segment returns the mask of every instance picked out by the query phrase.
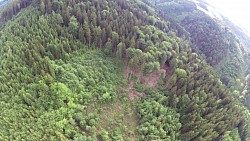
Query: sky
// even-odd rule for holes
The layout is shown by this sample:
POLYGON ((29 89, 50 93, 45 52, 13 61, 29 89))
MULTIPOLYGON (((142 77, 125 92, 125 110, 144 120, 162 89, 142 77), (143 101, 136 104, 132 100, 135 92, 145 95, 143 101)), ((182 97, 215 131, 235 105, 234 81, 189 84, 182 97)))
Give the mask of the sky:
POLYGON ((221 12, 224 16, 228 17, 231 21, 244 27, 248 32, 250 35, 250 0, 205 0, 221 12))

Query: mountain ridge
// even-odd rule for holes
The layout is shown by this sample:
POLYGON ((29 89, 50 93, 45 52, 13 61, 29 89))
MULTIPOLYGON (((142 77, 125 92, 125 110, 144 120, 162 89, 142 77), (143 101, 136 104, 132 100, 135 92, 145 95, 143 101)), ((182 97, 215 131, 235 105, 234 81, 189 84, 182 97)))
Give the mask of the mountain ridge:
POLYGON ((210 10, 204 10, 200 9, 203 11, 208 11, 208 13, 204 12, 207 14, 211 16, 212 15, 213 15, 212 18, 216 18, 220 21, 224 23, 227 27, 231 29, 233 32, 239 39, 243 45, 245 49, 249 52, 250 42, 250 37, 247 30, 242 26, 238 23, 232 21, 228 18, 224 16, 223 16, 222 12, 218 11, 215 7, 212 6, 207 2, 203 0, 197 0, 199 1, 193 0, 195 3, 199 3, 199 2, 205 6, 206 8, 209 7, 213 7, 212 9, 208 8, 210 10), (210 14, 208 14, 209 12, 210 11, 211 11, 210 14), (216 14, 213 14, 214 13, 216 14))

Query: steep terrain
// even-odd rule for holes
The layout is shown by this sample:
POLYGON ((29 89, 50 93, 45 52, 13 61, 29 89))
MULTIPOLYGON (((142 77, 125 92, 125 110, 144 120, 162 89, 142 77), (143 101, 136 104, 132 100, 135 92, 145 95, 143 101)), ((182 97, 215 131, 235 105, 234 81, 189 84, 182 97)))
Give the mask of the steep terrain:
MULTIPOLYGON (((160 11, 150 3, 139 0, 126 1, 122 0, 95 0, 91 1, 83 0, 17 0, 3 10, 1 16, 3 23, 0 33, 0 108, 0 140, 117 140, 241 140, 245 141, 250 140, 250 113, 240 102, 231 90, 239 90, 229 85, 231 81, 224 80, 222 76, 230 75, 235 82, 237 78, 241 78, 241 72, 237 75, 232 67, 231 72, 226 73, 219 71, 232 62, 226 61, 233 52, 241 54, 232 60, 237 64, 241 61, 242 53, 235 41, 229 42, 233 34, 220 34, 221 30, 216 23, 192 14, 178 21, 172 20, 164 10, 160 11), (199 42, 204 39, 205 33, 195 30, 197 26, 209 22, 205 27, 198 27, 204 30, 215 29, 205 38, 212 42, 199 42), (212 43, 219 44, 215 48, 212 43), (196 23, 197 18, 202 23, 196 23), (215 71, 213 69, 222 66, 215 71), (219 54, 225 55, 220 58, 219 54), (217 37, 215 42, 213 36, 217 37)), ((164 2, 166 7, 176 2, 168 0, 164 2)), ((171 14, 179 13, 179 9, 175 9, 171 14)), ((195 6, 187 7, 192 10, 195 6)))
POLYGON ((213 67, 216 73, 220 78, 221 80, 236 96, 244 101, 245 97, 244 86, 245 88, 244 82, 248 74, 249 62, 248 43, 250 39, 243 30, 238 27, 231 22, 225 17, 218 12, 204 0, 193 1, 189 0, 188 1, 180 0, 157 0, 159 1, 144 0, 149 4, 157 9, 158 9, 159 13, 164 13, 159 16, 165 15, 162 17, 170 20, 172 25, 178 25, 174 26, 179 36, 184 36, 190 38, 191 44, 192 49, 206 58, 206 62, 213 67))

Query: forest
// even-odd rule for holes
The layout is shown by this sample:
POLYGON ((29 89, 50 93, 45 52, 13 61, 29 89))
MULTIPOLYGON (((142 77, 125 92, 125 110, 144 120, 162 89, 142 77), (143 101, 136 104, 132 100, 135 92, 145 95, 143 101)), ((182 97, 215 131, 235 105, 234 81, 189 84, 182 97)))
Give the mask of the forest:
POLYGON ((187 8, 189 15, 181 18, 176 21, 171 18, 172 15, 178 15, 181 9, 184 14, 186 8, 179 5, 184 1, 163 0, 157 1, 145 0, 24 0, 16 0, 7 4, 0 12, 0 125, 0 140, 38 140, 113 141, 150 141, 154 140, 175 141, 250 141, 250 107, 248 103, 250 96, 250 78, 248 74, 247 67, 249 56, 232 32, 225 31, 223 27, 203 14, 190 13, 191 6, 187 8), (211 26, 215 30, 210 30, 211 26))

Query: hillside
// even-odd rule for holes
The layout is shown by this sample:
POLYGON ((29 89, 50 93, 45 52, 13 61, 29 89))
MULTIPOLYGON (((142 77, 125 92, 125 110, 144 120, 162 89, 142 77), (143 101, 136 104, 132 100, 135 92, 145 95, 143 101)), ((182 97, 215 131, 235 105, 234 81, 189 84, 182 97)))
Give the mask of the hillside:
MULTIPOLYGON (((0 108, 0 140, 98 140, 102 141, 117 140, 165 140, 169 141, 184 140, 241 140, 246 141, 250 140, 250 114, 240 101, 236 95, 239 88, 232 88, 233 84, 226 83, 222 76, 233 76, 232 83, 241 78, 243 71, 236 74, 234 68, 230 66, 231 72, 218 71, 230 64, 233 53, 238 53, 233 63, 241 63, 244 54, 239 49, 232 34, 220 34, 221 29, 215 30, 207 37, 211 42, 198 43, 202 38, 192 26, 201 25, 193 19, 201 18, 200 23, 209 22, 209 26, 213 25, 215 29, 219 27, 216 23, 198 16, 185 17, 181 22, 168 18, 168 14, 151 4, 140 0, 125 1, 121 0, 95 0, 91 1, 83 0, 18 0, 6 6, 1 15, 2 25, 0 29, 0 108), (209 50, 202 50, 201 46, 211 50, 212 54, 206 54, 209 50), (214 42, 218 44, 217 48, 209 44, 214 42), (220 58, 221 53, 227 55, 220 58), (218 40, 214 41, 215 34, 218 40)), ((164 1, 168 5, 173 3, 170 1, 164 1)), ((204 30, 209 30, 205 27, 199 27, 204 30)))
POLYGON ((250 40, 248 36, 242 29, 235 25, 225 17, 218 12, 217 12, 215 8, 209 5, 206 1, 202 0, 195 1, 189 0, 188 1, 182 0, 157 0, 159 1, 143 0, 153 7, 155 7, 163 18, 168 20, 171 22, 172 26, 178 34, 180 36, 191 40, 191 48, 196 52, 202 55, 206 58, 206 62, 211 65, 222 82, 224 84, 234 93, 237 98, 241 99, 242 103, 247 104, 246 96, 248 98, 248 89, 246 85, 247 77, 249 73, 249 51, 248 53, 249 44, 248 43, 250 40))

